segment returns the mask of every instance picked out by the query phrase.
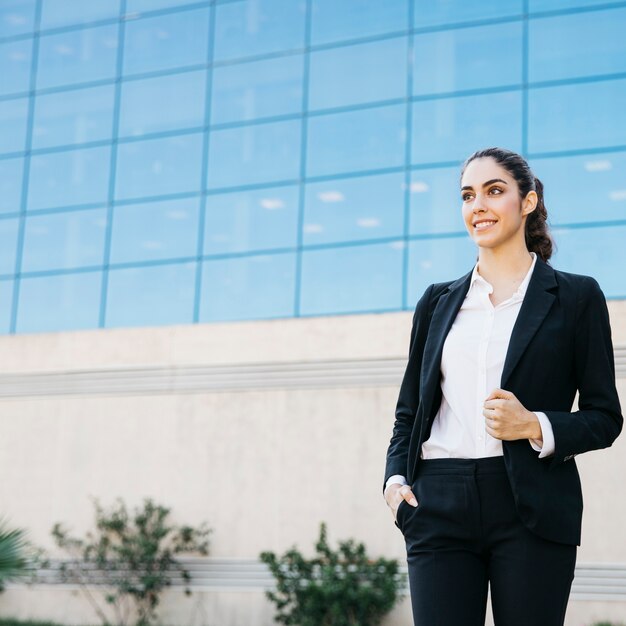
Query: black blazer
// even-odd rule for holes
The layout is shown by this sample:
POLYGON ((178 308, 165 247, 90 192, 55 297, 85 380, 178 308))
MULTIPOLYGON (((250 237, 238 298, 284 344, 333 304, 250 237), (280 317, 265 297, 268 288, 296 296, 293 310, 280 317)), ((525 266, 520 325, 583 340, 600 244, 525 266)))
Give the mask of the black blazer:
MULTIPOLYGON (((547 539, 562 543, 580 545, 583 503, 580 478, 574 458, 577 454, 610 446, 622 430, 623 418, 615 381, 615 365, 608 310, 603 292, 594 277, 556 270, 538 256, 511 337, 502 372, 500 388, 513 392, 527 410, 545 412, 552 425, 555 441, 555 454, 540 459, 527 439, 502 442, 505 463, 520 518, 530 530, 547 539), (577 389, 579 393, 579 411, 571 411, 577 389)), ((398 398, 392 435, 387 452, 383 492, 388 478, 395 474, 405 475, 410 486, 414 483, 422 443, 427 440, 442 399, 440 366, 444 341, 469 289, 472 270, 457 280, 430 285, 416 304, 410 339, 409 357, 398 398)))

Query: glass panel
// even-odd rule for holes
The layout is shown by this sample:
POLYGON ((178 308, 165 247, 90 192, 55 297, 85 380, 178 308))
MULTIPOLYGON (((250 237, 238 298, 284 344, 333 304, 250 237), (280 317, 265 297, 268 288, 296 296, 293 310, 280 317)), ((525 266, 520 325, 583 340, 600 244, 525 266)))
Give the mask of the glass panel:
POLYGON ((336 179, 319 183, 308 184, 306 188, 303 239, 305 245, 398 236, 402 236, 404 217, 404 173, 346 179, 336 179))
POLYGON ((31 32, 34 27, 34 20, 36 0, 3 0, 0 4, 0 37, 4 38, 31 32))
POLYGON ((28 115, 28 99, 13 100, 0 101, 0 153, 22 152, 25 150, 27 115, 28 115))
POLYGON ((378 35, 391 32, 404 31, 408 28, 408 0, 388 0, 384 3, 377 0, 324 0, 312 0, 312 11, 311 39, 313 45, 378 35))
POLYGON ((626 297, 626 289, 624 280, 623 269, 626 265, 626 225, 603 227, 575 228, 553 228, 553 235, 558 247, 550 263, 559 270, 592 276, 598 281, 606 298, 618 298, 622 299, 626 297))
POLYGON ((600 153, 558 158, 540 159, 530 162, 531 166, 544 185, 545 202, 550 224, 570 224, 609 220, 623 220, 626 215, 626 152, 600 153))
POLYGON ((101 271, 58 275, 23 278, 20 282, 17 326, 16 331, 20 333, 45 332, 98 328, 101 287, 101 271))
POLYGON ((406 109, 404 104, 312 117, 308 119, 307 176, 318 176, 343 172, 402 166, 404 161, 406 131, 405 127, 406 109))
POLYGON ((302 258, 302 279, 301 310, 303 315, 350 313, 372 311, 395 310, 402 307, 402 277, 403 241, 389 243, 304 251, 302 258))
POLYGON ((458 237, 442 238, 425 238, 411 241, 409 245, 409 258, 407 300, 409 309, 414 309, 415 305, 426 289, 431 283, 455 280, 473 269, 477 259, 478 250, 476 245, 467 233, 458 237))
POLYGON ((113 119, 114 93, 114 85, 83 89, 37 96, 35 102, 35 111, 32 142, 35 149, 62 145, 77 144, 107 139, 111 136, 113 119))
POLYGON ((297 246, 298 198, 298 187, 293 187, 278 187, 222 194, 211 194, 207 196, 206 202, 204 254, 215 254, 238 252, 297 246))
POLYGON ((78 211, 28 216, 26 222, 22 270, 26 272, 59 269, 68 269, 101 265, 103 261, 104 243, 106 228, 106 209, 78 211))
POLYGON ((17 241, 19 222, 19 218, 12 218, 8 219, 0 219, 0 275, 11 274, 15 272, 17 241))
POLYGON ((111 263, 136 262, 172 258, 195 257, 197 253, 199 198, 171 200, 132 205, 116 206, 114 210, 112 237, 111 263))
POLYGON ((529 20, 529 81, 561 79, 622 72, 626 71, 626 40, 623 35, 624 27, 626 23, 626 7, 604 11, 594 11, 533 20, 529 20))
POLYGON ((114 78, 116 69, 118 27, 114 24, 93 28, 87 28, 42 36, 40 40, 37 76, 37 89, 114 78))
POLYGON ((513 22, 486 26, 439 31, 415 35, 414 43, 414 58, 413 91, 415 95, 451 92, 461 90, 517 85, 522 84, 522 22, 513 22))
POLYGON ((119 136, 137 136, 149 133, 204 126, 206 77, 206 69, 141 80, 126 81, 122 83, 120 121, 119 136))
POLYGON ((10 327, 12 308, 14 280, 0 280, 0 333, 5 334, 10 332, 10 327))
POLYGON ((408 55, 407 37, 402 37, 381 41, 318 51, 311 54, 309 103, 310 109, 329 108, 406 97, 406 78, 408 55), (358 67, 367 68, 367 71, 354 71, 358 67))
POLYGON ((575 84, 529 90, 529 107, 528 140, 529 152, 560 151, 575 149, 604 148, 626 144, 626 126, 623 122, 623 112, 626 108, 626 79, 575 84))
POLYGON ((495 93, 414 102, 412 132, 412 163, 432 163, 446 161, 461 161, 479 148, 494 145, 503 145, 512 150, 521 152, 522 125, 522 95, 520 91, 495 93))
POLYGON ((219 61, 252 56, 292 49, 300 49, 304 47, 305 15, 305 3, 291 0, 249 0, 218 5, 216 9, 216 24, 214 60, 219 61))
POLYGON ((209 145, 208 187, 213 188, 294 179, 299 176, 301 122, 297 120, 211 131, 209 145))
POLYGON ((0 76, 2 76, 0 83, 0 96, 23 92, 27 92, 30 88, 32 43, 32 39, 27 39, 0 44, 0 76))
POLYGON ((30 210, 106 202, 108 194, 110 159, 110 146, 59 152, 31 156, 28 199, 28 206, 30 210))
POLYGON ((192 324, 194 306, 196 263, 173 264, 110 270, 107 297, 106 327, 131 326, 149 326, 173 324, 192 324))
POLYGON ((411 193, 410 234, 447 233, 465 231, 462 215, 462 202, 460 198, 460 166, 449 168, 420 169, 412 173, 410 195, 411 193))
POLYGON ((0 159, 0 213, 8 213, 19 212, 21 208, 21 204, 23 177, 23 172, 24 158, 17 158, 15 159, 0 159))
POLYGON ((251 256, 204 261, 202 272, 202 290, 200 308, 200 322, 225 320, 258 319, 293 316, 294 310, 294 297, 296 257, 294 253, 251 256))
POLYGON ((215 67, 213 71, 211 123, 216 124, 255 119, 277 115, 300 113, 302 108, 302 82, 303 60, 302 54, 273 59, 215 67))
MULTIPOLYGON (((127 0, 126 7, 127 13, 150 11, 182 5, 195 4, 200 4, 203 0, 131 0, 127 0)), ((209 4, 209 0, 204 0, 206 4, 209 4)))
POLYGON ((99 20, 115 18, 119 16, 120 8, 120 0, 100 0, 89 2, 84 2, 84 0, 45 0, 42 4, 41 28, 46 29, 95 21, 99 20))
POLYGON ((529 0, 529 12, 538 12, 550 10, 562 10, 588 6, 607 4, 607 0, 529 0))
POLYGON ((450 0, 434 2, 425 2, 418 0, 414 0, 414 26, 423 27, 502 17, 517 16, 521 17, 524 11, 523 0, 482 0, 478 2, 468 2, 464 0, 450 0))
POLYGON ((136 198, 154 196, 165 194, 199 191, 202 157, 202 134, 198 133, 120 144, 118 148, 116 187, 116 198, 136 198))
POLYGON ((124 69, 125 74, 167 69, 206 63, 209 28, 209 8, 203 8, 196 10, 184 11, 129 21, 126 26, 125 36, 124 69))

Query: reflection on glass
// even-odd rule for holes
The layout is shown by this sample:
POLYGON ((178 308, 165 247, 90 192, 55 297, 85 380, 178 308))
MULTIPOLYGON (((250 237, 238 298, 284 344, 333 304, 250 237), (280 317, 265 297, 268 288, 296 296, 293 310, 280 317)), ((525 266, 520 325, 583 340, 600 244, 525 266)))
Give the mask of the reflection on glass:
POLYGON ((25 150, 26 136, 26 127, 28 107, 28 103, 27 99, 12 100, 0 101, 0 153, 4 153, 21 152, 25 150))
POLYGON ((13 158, 11 159, 0 159, 0 213, 12 213, 20 211, 21 203, 23 176, 23 170, 24 158, 13 158))
POLYGON ((17 238, 19 223, 18 218, 10 218, 8 219, 0 219, 0 275, 13 274, 15 270, 16 256, 17 238))
POLYGON ((151 260, 157 260, 196 256, 197 248, 198 215, 200 198, 169 200, 141 204, 119 205, 114 208, 111 251, 111 263, 137 262, 151 260))
POLYGON ((109 270, 105 327, 151 326, 173 324, 188 324, 193 322, 193 313, 196 265, 195 263, 170 264, 109 270))
POLYGON ((98 0, 94 2, 85 2, 81 0, 46 0, 42 3, 41 26, 42 29, 54 28, 62 26, 71 25, 118 17, 120 9, 120 0, 98 0))
POLYGON ((204 247, 204 254, 215 254, 261 250, 276 248, 295 247, 297 242, 298 198, 298 186, 287 186, 229 193, 208 195, 206 201, 204 247))
POLYGON ((3 0, 0 4, 0 38, 4 38, 27 33, 33 30, 36 4, 36 0, 3 0))
POLYGON ((101 265, 103 261, 104 243, 106 228, 106 209, 65 212, 41 215, 30 215, 26 221, 22 268, 23 272, 57 269, 69 269, 101 265))
POLYGON ((304 250, 302 260, 301 309, 302 315, 312 315, 392 310, 400 309, 402 305, 402 263, 404 242, 400 240, 390 243, 311 250, 304 250))
POLYGON ((309 183, 306 188, 303 240, 305 245, 402 236, 404 217, 404 172, 392 174, 344 179, 335 179, 318 183, 309 183))
POLYGON ((101 271, 32 277, 23 277, 20 282, 16 333, 48 332, 98 328, 101 287, 101 271))
POLYGON ((414 0, 414 26, 419 28, 423 27, 457 23, 478 20, 504 17, 523 16, 524 6, 523 0, 482 0, 478 2, 468 2, 464 0, 449 0, 445 2, 422 2, 414 0))
POLYGON ((200 322, 287 317, 294 315, 294 298, 296 257, 294 253, 272 254, 210 260, 203 262, 200 313, 200 322))
POLYGON ((406 96, 406 82, 408 43, 406 36, 375 42, 322 50, 310 53, 310 77, 309 108, 313 110, 401 98, 406 96), (365 67, 368 71, 355 71, 355 67, 365 67))
MULTIPOLYGON (((0 96, 14 94, 28 91, 30 86, 31 53, 32 49, 32 39, 30 39, 0 43, 0 76, 2 76, 0 83, 0 96)), ((0 20, 2 10, 0 7, 0 20)))

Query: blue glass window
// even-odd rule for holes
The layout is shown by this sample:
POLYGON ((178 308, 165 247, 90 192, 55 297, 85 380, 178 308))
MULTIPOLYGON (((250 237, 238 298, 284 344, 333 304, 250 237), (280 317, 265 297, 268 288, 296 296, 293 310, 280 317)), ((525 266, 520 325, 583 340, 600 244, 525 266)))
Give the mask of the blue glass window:
POLYGON ((623 112, 626 108, 626 79, 575 84, 529 90, 528 150, 532 153, 578 149, 606 148, 626 144, 626 126, 623 122, 623 112))
POLYGON ((110 162, 110 146, 73 150, 31 156, 29 183, 28 206, 30 210, 107 202, 110 162))
POLYGON ((116 24, 93 28, 86 28, 42 36, 40 40, 37 76, 37 88, 39 89, 106 79, 111 79, 115 76, 118 41, 118 28, 116 24))
POLYGON ((216 188, 295 179, 299 176, 301 123, 297 120, 272 123, 267 123, 230 129, 216 130, 211 132, 209 144, 209 157, 208 184, 209 188, 216 188))
POLYGON ((247 191, 208 195, 206 201, 204 247, 204 254, 216 254, 262 250, 285 247, 294 247, 297 242, 298 196, 298 186, 286 186, 247 191))
POLYGON ((404 219, 404 172, 391 174, 345 179, 336 179, 306 185, 305 208, 303 230, 303 241, 305 245, 402 236, 404 219))
POLYGON ((538 19, 529 20, 529 81, 537 81, 574 78, 599 74, 617 73, 626 71, 626 40, 623 36, 624 26, 626 22, 626 8, 621 8, 604 11, 595 11, 538 19))
POLYGON ((28 103, 27 99, 12 100, 0 101, 0 153, 4 153, 21 152, 25 150, 26 132, 26 126, 28 111, 28 103))
POLYGON ((443 93, 471 89, 516 85, 522 85, 522 22, 512 22, 485 26, 438 31, 416 35, 414 39, 414 56, 413 95, 443 93))
POLYGON ((176 12, 130 21, 126 24, 124 59, 124 73, 128 74, 203 64, 207 62, 207 48, 209 37, 209 8, 200 9, 176 12))
POLYGON ((313 0, 312 4, 311 35, 312 44, 315 45, 372 36, 380 35, 391 32, 404 31, 409 27, 408 20, 408 0, 388 0, 384 2, 376 0, 313 0))
POLYGON ((412 173, 410 189, 410 234, 448 233, 461 231, 465 229, 462 213, 462 203, 460 193, 460 166, 442 168, 420 169, 412 173))
POLYGON ((205 261, 202 270, 202 286, 199 318, 201 322, 225 320, 260 319, 292 316, 294 312, 294 300, 296 256, 292 253, 249 256, 205 261))
POLYGON ((159 201, 157 202, 117 206, 114 208, 111 252, 111 263, 136 262, 197 256, 198 232, 199 197, 188 199, 159 201))
POLYGON ((32 143, 33 149, 63 145, 78 144, 107 139, 111 136, 113 119, 114 85, 103 86, 36 96, 32 143))
POLYGON ((598 153, 557 158, 537 159, 530 163, 535 173, 544 184, 545 201, 550 223, 554 225, 584 223, 607 220, 623 220, 626 216, 626 153, 621 152, 613 153, 598 153))
POLYGON ((520 91, 494 93, 414 102, 412 130, 412 163, 431 163, 462 160, 479 148, 495 145, 502 145, 517 152, 521 152, 522 128, 522 95, 520 91))
POLYGON ((206 70, 186 72, 140 80, 124 81, 122 85, 120 120, 119 136, 136 136, 164 131, 200 127, 204 126, 206 77, 206 70))
POLYGON ((312 315, 394 310, 402 307, 403 241, 397 241, 388 243, 303 251, 302 260, 301 309, 302 315, 312 315))
POLYGON ((46 29, 69 25, 91 22, 99 20, 115 18, 119 16, 120 8, 120 0, 100 0, 89 2, 85 2, 82 0, 45 0, 42 4, 41 28, 46 29))
POLYGON ((0 219, 0 275, 13 274, 15 270, 17 238, 19 223, 19 218, 0 219))
POLYGON ((409 247, 408 279, 407 300, 409 309, 413 309, 427 287, 432 283, 454 280, 471 271, 476 262, 479 250, 467 232, 461 236, 444 238, 421 238, 410 242, 409 247))
POLYGON ((77 211, 28 216, 26 221, 22 271, 26 272, 59 269, 70 269, 102 265, 106 227, 106 209, 95 210, 77 211))
POLYGON ((313 110, 386 100, 405 97, 408 48, 406 36, 371 43, 361 44, 317 51, 311 54, 310 77, 309 108, 313 110), (359 67, 367 68, 367 71, 354 71, 359 67))
POLYGON ((36 0, 3 0, 0 4, 0 38, 10 37, 31 32, 34 26, 34 20, 36 0))
POLYGON ((536 12, 569 9, 587 6, 599 5, 603 5, 607 4, 606 0, 529 0, 529 12, 533 13, 536 12))
MULTIPOLYGON (((191 3, 198 4, 198 0, 131 0, 127 0, 126 7, 127 13, 150 11, 182 5, 187 5, 191 3)), ((208 0, 203 1, 208 4, 208 0)))
POLYGON ((403 104, 311 117, 308 121, 307 166, 308 176, 318 176, 338 173, 400 166, 404 164, 406 132, 405 126, 406 108, 403 104))
POLYGON ((109 270, 105 327, 134 326, 148 326, 172 324, 188 324, 193 322, 193 315, 195 288, 196 263, 169 264, 109 270))
POLYGON ((202 159, 202 134, 198 133, 119 144, 118 151, 116 185, 116 195, 117 199, 147 197, 168 194, 199 191, 202 159))
POLYGON ((305 18, 305 3, 288 0, 246 0, 239 2, 234 2, 218 5, 216 9, 216 24, 214 57, 216 61, 247 57, 293 49, 300 49, 304 47, 305 18))
POLYGON ((211 123, 216 124, 255 119, 272 116, 299 113, 302 108, 302 83, 303 55, 291 55, 278 58, 215 67, 213 71, 211 123))
POLYGON ((26 39, 0 44, 0 75, 3 78, 0 82, 0 96, 19 93, 28 91, 30 86, 31 71, 32 39, 26 39))
POLYGON ((34 277, 23 277, 20 282, 18 312, 16 329, 18 333, 47 332, 98 328, 102 272, 97 272, 84 272, 34 277))
POLYGON ((14 280, 0 280, 0 333, 10 333, 10 327, 12 308, 13 292, 14 280))
POLYGON ((418 0, 414 0, 414 23, 415 27, 435 26, 494 18, 517 16, 521 17, 524 11, 523 0, 482 0, 478 2, 469 2, 465 0, 449 0, 445 2, 425 2, 418 0))
POLYGON ((12 159, 0 159, 0 213, 8 213, 19 212, 21 207, 24 158, 14 158, 12 159))
POLYGON ((614 226, 579 228, 555 228, 552 232, 557 244, 557 248, 551 260, 552 265, 561 270, 581 274, 593 276, 599 283, 607 298, 626 298, 626 292, 623 270, 626 265, 626 225, 614 226))

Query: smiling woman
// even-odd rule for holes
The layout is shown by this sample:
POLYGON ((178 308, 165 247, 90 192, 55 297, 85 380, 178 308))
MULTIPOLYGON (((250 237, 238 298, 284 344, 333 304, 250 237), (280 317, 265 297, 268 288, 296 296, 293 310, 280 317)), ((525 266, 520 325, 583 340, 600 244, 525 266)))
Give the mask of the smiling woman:
POLYGON ((461 169, 462 219, 479 251, 474 269, 454 281, 430 284, 416 305, 410 341, 409 359, 399 394, 385 468, 384 497, 406 542, 412 608, 415 624, 484 626, 489 586, 495 622, 504 626, 523 624, 563 626, 580 543, 583 505, 580 478, 573 458, 579 453, 611 446, 622 430, 623 418, 615 383, 615 366, 608 311, 603 293, 594 277, 555 270, 549 263, 554 243, 548 231, 542 184, 521 155, 502 148, 490 148, 472 153, 461 169), (570 412, 576 391, 579 395, 579 411, 570 412), (452 588, 457 602, 448 601, 452 588))

